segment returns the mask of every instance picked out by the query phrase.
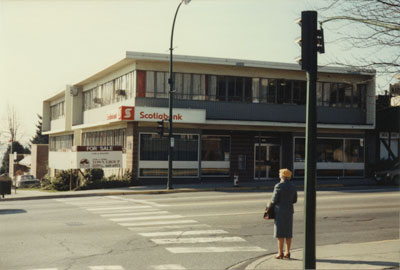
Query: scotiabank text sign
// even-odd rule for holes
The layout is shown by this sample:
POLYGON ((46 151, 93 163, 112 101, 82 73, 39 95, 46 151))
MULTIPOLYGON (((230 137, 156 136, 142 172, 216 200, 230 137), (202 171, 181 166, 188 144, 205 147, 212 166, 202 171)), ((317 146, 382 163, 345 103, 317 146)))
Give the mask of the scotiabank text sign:
MULTIPOLYGON (((149 107, 135 107, 135 121, 158 121, 163 120, 167 121, 169 118, 169 108, 149 107)), ((205 110, 189 109, 181 109, 177 108, 173 110, 173 119, 175 122, 190 123, 205 123, 205 110)))
MULTIPOLYGON (((141 107, 121 106, 117 110, 108 112, 106 119, 109 121, 158 121, 163 120, 167 121, 169 118, 169 108, 159 107, 141 107)), ((173 119, 175 122, 188 123, 204 123, 206 118, 205 110, 195 109, 183 109, 177 108, 173 110, 173 119)))

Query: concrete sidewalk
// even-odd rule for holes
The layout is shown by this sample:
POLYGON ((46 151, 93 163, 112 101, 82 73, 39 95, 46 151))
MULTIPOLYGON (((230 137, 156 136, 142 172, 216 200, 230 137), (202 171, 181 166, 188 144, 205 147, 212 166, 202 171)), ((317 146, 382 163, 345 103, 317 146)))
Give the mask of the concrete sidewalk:
MULTIPOLYGON (((316 246, 316 255, 317 259, 316 264, 316 269, 399 269, 400 255, 400 239, 392 240, 362 243, 340 244, 321 246, 316 246)), ((248 270, 253 269, 302 269, 303 265, 303 249, 298 249, 291 252, 291 259, 275 259, 275 254, 267 255, 252 262, 245 267, 233 267, 230 269, 244 269, 248 270)))
MULTIPOLYGON (((150 194, 160 194, 186 192, 194 192, 217 191, 225 192, 242 191, 254 191, 273 190, 274 185, 279 182, 278 180, 241 182, 238 187, 233 187, 233 182, 212 182, 192 184, 174 184, 174 188, 170 190, 166 190, 166 185, 138 186, 104 189, 98 189, 74 191, 45 191, 37 189, 17 189, 16 194, 13 188, 10 195, 5 195, 5 198, 1 198, 0 200, 12 201, 17 200, 50 199, 56 198, 79 197, 117 195, 150 194)), ((348 187, 374 187, 375 185, 371 179, 324 179, 317 182, 317 189, 337 188, 348 187)), ((303 180, 292 180, 299 190, 304 189, 303 180)))

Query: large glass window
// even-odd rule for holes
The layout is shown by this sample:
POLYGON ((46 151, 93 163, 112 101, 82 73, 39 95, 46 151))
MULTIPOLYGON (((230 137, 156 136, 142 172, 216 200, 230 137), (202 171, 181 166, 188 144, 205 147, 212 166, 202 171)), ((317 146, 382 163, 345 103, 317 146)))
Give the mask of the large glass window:
POLYGON ((345 142, 345 162, 350 162, 354 163, 359 162, 364 162, 364 143, 363 139, 346 139, 345 142))
POLYGON ((304 162, 305 160, 305 139, 303 138, 295 138, 295 162, 304 162))
POLYGON ((50 119, 53 120, 60 119, 58 118, 64 117, 65 113, 65 103, 66 102, 62 101, 58 103, 50 106, 50 119))
POLYGON ((343 162, 343 139, 318 139, 317 142, 317 161, 320 162, 343 162))
POLYGON ((113 146, 121 146, 125 149, 125 135, 126 129, 117 129, 113 130, 99 131, 90 132, 86 132, 82 133, 82 145, 87 146, 104 146, 108 145, 113 146))
POLYGON ((203 136, 202 139, 202 161, 229 161, 230 155, 230 138, 228 137, 214 136, 203 136))
MULTIPOLYGON (((160 138, 158 134, 140 134, 140 160, 155 161, 164 161, 168 160, 168 137, 162 137, 160 138)), ((198 161, 198 135, 174 135, 174 161, 198 161)))

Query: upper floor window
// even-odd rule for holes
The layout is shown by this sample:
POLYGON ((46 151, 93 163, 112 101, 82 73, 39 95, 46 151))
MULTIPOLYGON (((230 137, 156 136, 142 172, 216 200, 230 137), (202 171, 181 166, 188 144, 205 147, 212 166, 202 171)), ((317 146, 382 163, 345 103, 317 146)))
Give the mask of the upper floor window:
POLYGON ((64 117, 65 113, 65 101, 63 101, 56 104, 50 106, 50 119, 53 120, 55 120, 64 117))
MULTIPOLYGON (((282 104, 306 105, 306 81, 282 79, 256 78, 246 77, 211 75, 206 75, 186 73, 174 73, 174 82, 175 98, 187 100, 200 100, 217 101, 282 104)), ((366 84, 359 84, 355 85, 343 83, 318 82, 317 87, 317 105, 322 106, 352 108, 365 108, 366 84)), ((138 71, 141 75, 138 81, 140 96, 144 97, 163 98, 168 98, 169 86, 168 82, 169 72, 153 71, 138 71)))
POLYGON ((134 86, 134 71, 129 73, 95 87, 83 92, 83 111, 104 106, 125 100, 133 96, 134 86))
POLYGON ((90 132, 86 132, 82 133, 82 145, 87 146, 121 146, 125 149, 125 135, 126 129, 115 129, 113 130, 98 131, 90 132))

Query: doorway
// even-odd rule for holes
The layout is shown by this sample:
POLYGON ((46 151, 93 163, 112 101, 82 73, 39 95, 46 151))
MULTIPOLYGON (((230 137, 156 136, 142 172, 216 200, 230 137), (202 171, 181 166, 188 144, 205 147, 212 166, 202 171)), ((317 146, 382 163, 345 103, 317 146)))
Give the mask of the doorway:
POLYGON ((273 179, 279 178, 280 161, 281 151, 281 146, 276 144, 255 144, 254 150, 255 155, 254 174, 254 179, 258 180, 273 179))

